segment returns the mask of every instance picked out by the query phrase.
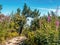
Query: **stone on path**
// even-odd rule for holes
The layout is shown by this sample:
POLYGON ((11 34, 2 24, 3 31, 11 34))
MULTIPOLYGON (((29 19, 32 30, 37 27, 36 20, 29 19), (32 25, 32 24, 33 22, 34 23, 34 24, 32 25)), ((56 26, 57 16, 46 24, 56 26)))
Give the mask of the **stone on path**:
POLYGON ((19 45, 20 42, 21 44, 24 40, 28 39, 24 36, 19 36, 21 37, 16 37, 12 39, 5 42, 6 45, 19 45))

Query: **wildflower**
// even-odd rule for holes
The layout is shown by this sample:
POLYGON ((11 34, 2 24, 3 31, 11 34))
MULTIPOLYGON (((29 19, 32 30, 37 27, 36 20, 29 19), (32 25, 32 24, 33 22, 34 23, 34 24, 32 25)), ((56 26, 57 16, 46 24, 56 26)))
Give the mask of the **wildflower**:
POLYGON ((58 29, 59 25, 59 21, 57 19, 56 21, 56 31, 58 29))
POLYGON ((56 26, 59 26, 59 21, 57 19, 56 24, 56 26))
POLYGON ((48 15, 48 22, 50 22, 51 18, 50 19, 50 15, 48 15))

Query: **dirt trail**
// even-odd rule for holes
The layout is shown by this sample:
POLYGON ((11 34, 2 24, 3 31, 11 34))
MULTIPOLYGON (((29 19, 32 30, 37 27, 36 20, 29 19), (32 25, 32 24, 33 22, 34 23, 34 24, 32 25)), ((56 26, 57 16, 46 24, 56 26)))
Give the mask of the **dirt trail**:
POLYGON ((21 36, 19 37, 15 37, 5 42, 5 45, 18 45, 23 43, 23 40, 24 42, 27 38, 25 36, 21 36))

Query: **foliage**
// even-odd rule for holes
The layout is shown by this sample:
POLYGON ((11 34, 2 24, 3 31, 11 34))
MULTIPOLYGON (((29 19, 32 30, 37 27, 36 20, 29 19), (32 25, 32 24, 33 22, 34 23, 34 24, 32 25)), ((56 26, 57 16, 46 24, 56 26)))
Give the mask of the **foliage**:
POLYGON ((58 35, 58 31, 54 30, 39 30, 33 31, 25 30, 25 32, 24 30, 22 34, 26 36, 28 38, 25 42, 25 45, 53 45, 60 44, 58 42, 59 40, 58 35))
POLYGON ((0 6, 0 12, 1 14, 2 7, 1 3, 0 6))
MULTIPOLYGON (((40 16, 40 13, 39 10, 36 9, 34 9, 33 12, 30 7, 27 6, 26 3, 25 3, 22 11, 20 10, 20 8, 17 9, 16 13, 14 13, 12 12, 10 16, 6 16, 2 14, 0 15, 0 43, 5 41, 6 39, 9 39, 20 35, 19 34, 23 35, 27 37, 27 40, 24 43, 25 45, 57 45, 58 44, 60 45, 59 43, 60 43, 59 39, 60 40, 60 23, 58 25, 56 25, 56 20, 57 22, 60 22, 59 20, 60 20, 60 16, 56 16, 56 14, 52 10, 51 13, 48 13, 48 16, 47 15, 45 16, 44 14, 43 16, 39 17, 40 16), (27 21, 26 19, 27 19, 27 17, 30 17, 33 18, 33 21, 31 21, 31 25, 30 26, 28 26, 27 27, 25 26, 27 21), (21 13, 21 12, 23 12, 21 13), (51 14, 51 15, 50 15, 51 14), (57 28, 58 27, 58 28, 57 28), (21 32, 21 33, 20 33, 21 32)), ((2 8, 0 4, 0 11, 2 8)))

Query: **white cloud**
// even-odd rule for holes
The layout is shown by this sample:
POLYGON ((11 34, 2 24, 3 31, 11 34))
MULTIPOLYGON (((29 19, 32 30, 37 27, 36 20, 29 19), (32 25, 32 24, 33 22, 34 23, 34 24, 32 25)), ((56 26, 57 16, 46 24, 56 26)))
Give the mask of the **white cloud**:
POLYGON ((58 8, 43 8, 35 7, 32 9, 37 9, 41 11, 43 11, 41 13, 45 12, 43 13, 47 14, 46 13, 51 11, 56 12, 57 11, 58 15, 60 15, 60 6, 58 10, 58 12, 57 9, 58 8))
POLYGON ((56 9, 48 8, 38 8, 36 9, 43 10, 50 11, 54 11, 55 13, 56 9))

